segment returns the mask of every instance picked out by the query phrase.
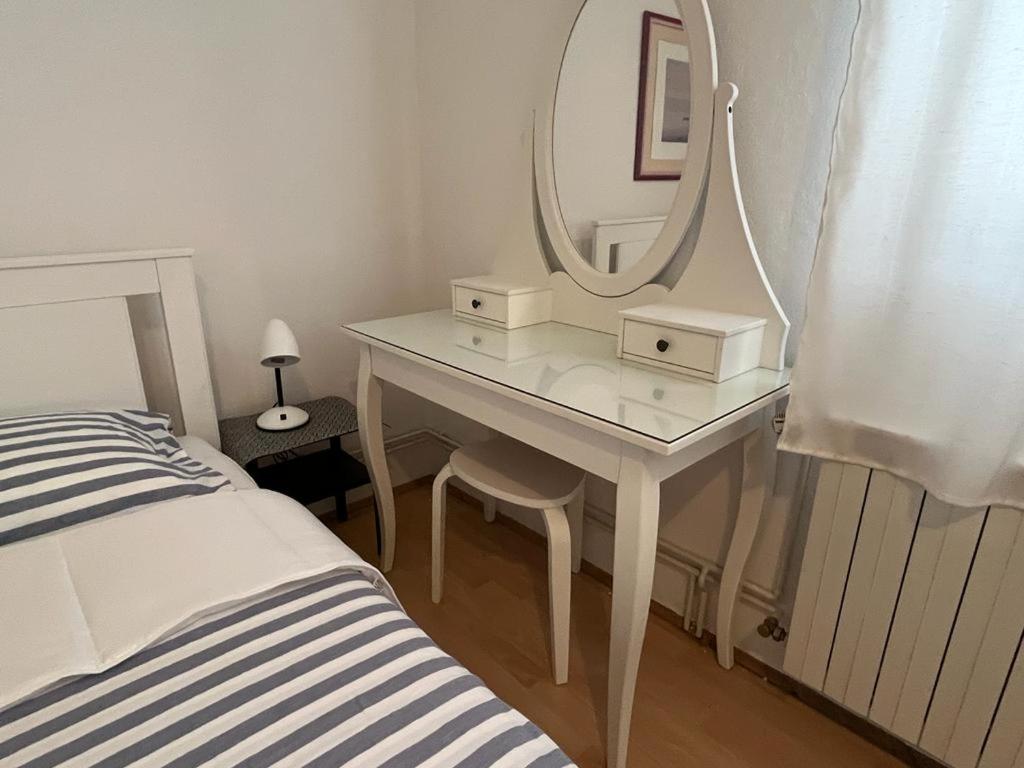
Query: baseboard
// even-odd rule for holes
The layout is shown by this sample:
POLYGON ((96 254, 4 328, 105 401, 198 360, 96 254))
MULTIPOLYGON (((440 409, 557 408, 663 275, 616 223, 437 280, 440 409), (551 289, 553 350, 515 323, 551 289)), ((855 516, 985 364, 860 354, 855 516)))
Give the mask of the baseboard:
POLYGON ((736 650, 737 662, 778 688, 797 698, 803 703, 905 763, 916 768, 948 768, 947 764, 927 754, 877 725, 852 712, 823 694, 744 653, 736 650))
MULTIPOLYGON (((411 490, 421 487, 431 487, 433 478, 429 476, 425 476, 414 479, 393 487, 393 493, 396 497, 411 490)), ((348 509, 350 513, 358 513, 374 509, 374 500, 371 493, 370 495, 357 499, 348 504, 348 509)), ((476 500, 463 493, 463 497, 477 504, 476 500)))

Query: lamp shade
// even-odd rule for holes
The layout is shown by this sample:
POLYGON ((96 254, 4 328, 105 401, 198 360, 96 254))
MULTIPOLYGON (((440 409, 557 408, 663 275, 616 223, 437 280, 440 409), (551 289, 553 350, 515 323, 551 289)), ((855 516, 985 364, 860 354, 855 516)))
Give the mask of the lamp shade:
POLYGON ((286 323, 279 319, 272 319, 266 327, 261 348, 261 365, 268 367, 279 367, 288 366, 299 362, 301 358, 296 338, 286 323))

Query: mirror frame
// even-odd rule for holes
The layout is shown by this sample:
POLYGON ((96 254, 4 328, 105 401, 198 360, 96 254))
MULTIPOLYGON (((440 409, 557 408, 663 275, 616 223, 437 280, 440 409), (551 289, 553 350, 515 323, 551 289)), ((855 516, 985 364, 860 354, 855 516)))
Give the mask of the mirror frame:
POLYGON ((554 122, 558 90, 563 65, 573 33, 588 0, 584 0, 568 35, 554 80, 535 122, 534 134, 534 181, 542 222, 555 255, 561 266, 581 288, 593 294, 609 297, 624 296, 651 282, 671 261, 693 221, 708 171, 714 107, 714 96, 718 83, 716 46, 710 14, 705 0, 675 0, 689 35, 691 74, 691 121, 686 162, 673 203, 661 232, 643 258, 622 274, 599 273, 578 251, 566 228, 558 199, 554 167, 554 122))

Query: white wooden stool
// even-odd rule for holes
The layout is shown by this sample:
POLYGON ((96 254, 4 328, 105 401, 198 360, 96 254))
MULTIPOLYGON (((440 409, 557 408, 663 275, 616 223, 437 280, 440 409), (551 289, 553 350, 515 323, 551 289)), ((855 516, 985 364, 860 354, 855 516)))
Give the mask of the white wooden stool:
POLYGON ((485 506, 485 519, 494 520, 494 499, 542 511, 547 532, 548 548, 549 599, 554 675, 556 684, 566 683, 568 676, 569 626, 571 574, 580 570, 582 546, 584 471, 512 439, 502 437, 461 448, 452 453, 449 463, 438 473, 433 486, 432 557, 432 600, 438 604, 443 593, 444 539, 447 481, 454 475, 488 496, 485 506))

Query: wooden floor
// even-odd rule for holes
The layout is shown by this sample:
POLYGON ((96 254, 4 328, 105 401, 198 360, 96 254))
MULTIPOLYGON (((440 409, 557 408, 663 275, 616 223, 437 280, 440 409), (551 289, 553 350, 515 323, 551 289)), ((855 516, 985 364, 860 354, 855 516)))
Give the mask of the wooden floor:
MULTIPOLYGON (((566 686, 553 685, 548 662, 546 556, 543 542, 508 523, 485 524, 479 507, 449 495, 445 597, 439 606, 430 602, 430 486, 417 484, 397 494, 398 538, 395 566, 389 578, 407 612, 439 645, 485 681, 494 692, 545 730, 581 768, 599 768, 605 764, 603 743, 610 600, 609 588, 587 575, 573 576, 570 678, 566 686)), ((739 666, 728 673, 717 666, 712 652, 663 619, 651 615, 640 669, 630 748, 630 768, 818 766, 897 766, 900 762, 739 666)), ((334 528, 338 535, 370 562, 375 562, 372 515, 367 508, 334 528)))

